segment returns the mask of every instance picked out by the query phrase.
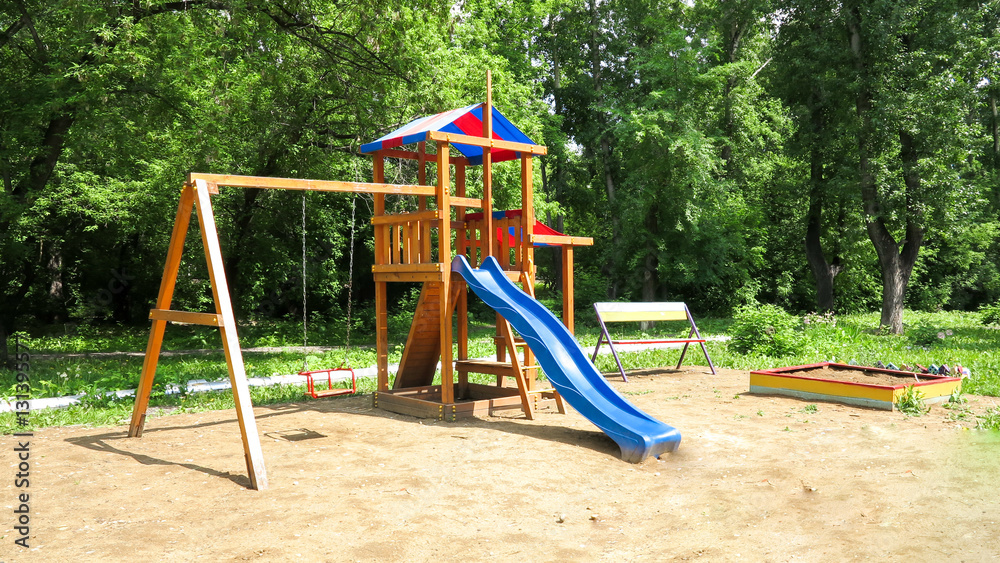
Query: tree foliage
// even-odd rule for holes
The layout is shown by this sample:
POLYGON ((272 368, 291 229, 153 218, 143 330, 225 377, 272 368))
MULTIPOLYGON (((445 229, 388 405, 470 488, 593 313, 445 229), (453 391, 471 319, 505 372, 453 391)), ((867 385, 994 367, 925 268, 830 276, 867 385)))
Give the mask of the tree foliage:
MULTIPOLYGON (((16 0, 0 5, 0 348, 9 332, 30 322, 143 321, 157 288, 180 182, 189 171, 301 177, 366 179, 371 166, 354 155, 358 145, 414 118, 483 100, 485 69, 493 69, 495 105, 549 152, 538 163, 538 213, 560 231, 596 236, 595 248, 577 254, 578 285, 594 298, 684 300, 701 312, 725 313, 760 300, 792 310, 882 310, 882 323, 901 330, 903 309, 977 308, 1000 298, 1000 51, 998 2, 773 0, 682 2, 659 0, 464 0, 455 2, 218 0, 58 3, 16 0)), ((242 317, 300 316, 301 312, 303 208, 308 307, 332 320, 343 315, 354 211, 355 261, 370 262, 370 201, 345 196, 226 189, 214 200, 237 305, 242 317)), ((184 261, 177 306, 199 307, 209 299, 201 260, 184 261)), ((497 209, 516 204, 518 178, 516 167, 496 168, 497 209)), ((397 182, 416 179, 415 166, 404 162, 387 171, 397 182)), ((355 267, 356 298, 369 299, 367 268, 355 267)), ((559 276, 558 257, 538 253, 545 279, 559 276)), ((470 171, 470 190, 476 192, 478 171, 470 171)))

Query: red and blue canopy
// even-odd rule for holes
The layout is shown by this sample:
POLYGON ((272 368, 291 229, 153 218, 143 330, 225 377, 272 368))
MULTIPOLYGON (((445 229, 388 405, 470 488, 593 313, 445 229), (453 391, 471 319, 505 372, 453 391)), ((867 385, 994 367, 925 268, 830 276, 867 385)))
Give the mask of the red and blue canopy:
MULTIPOLYGON (((379 150, 393 148, 426 140, 428 131, 436 131, 482 137, 483 125, 482 121, 483 105, 477 104, 418 119, 372 142, 364 144, 360 147, 360 152, 364 154, 371 153, 379 150)), ((492 112, 492 133, 494 139, 534 145, 535 143, 503 116, 494 106, 492 112)), ((481 165, 483 160, 483 151, 482 147, 453 143, 452 145, 473 165, 481 165)), ((493 150, 491 153, 493 162, 512 160, 520 157, 520 153, 509 150, 493 150)))

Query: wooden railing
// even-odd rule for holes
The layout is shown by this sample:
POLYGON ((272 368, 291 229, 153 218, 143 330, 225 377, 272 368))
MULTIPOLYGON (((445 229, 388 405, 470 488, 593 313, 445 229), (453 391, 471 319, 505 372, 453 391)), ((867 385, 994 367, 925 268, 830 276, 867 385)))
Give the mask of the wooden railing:
MULTIPOLYGON (((525 240, 528 238, 525 233, 523 221, 521 216, 493 218, 493 229, 502 236, 495 240, 494 254, 502 269, 510 271, 521 271, 525 254, 525 240)), ((480 218, 471 219, 467 217, 463 229, 459 230, 456 242, 456 252, 464 253, 474 267, 480 265, 486 253, 484 237, 485 221, 480 218)), ((498 237, 495 232, 493 236, 498 237)))
POLYGON ((430 223, 436 223, 439 218, 439 210, 427 210, 396 215, 377 216, 372 219, 373 226, 381 235, 381 240, 387 241, 388 249, 376 265, 400 265, 429 264, 435 261, 432 255, 430 232, 430 223))

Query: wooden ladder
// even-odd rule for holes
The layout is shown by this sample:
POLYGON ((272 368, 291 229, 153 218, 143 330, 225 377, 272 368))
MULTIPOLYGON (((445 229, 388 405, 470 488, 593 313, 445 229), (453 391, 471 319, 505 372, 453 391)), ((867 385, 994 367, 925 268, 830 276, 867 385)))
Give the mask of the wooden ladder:
POLYGON ((414 316, 393 386, 394 389, 431 386, 440 359, 441 349, 439 326, 442 283, 424 282, 414 316))
MULTIPOLYGON (((497 360, 459 360, 455 362, 460 381, 467 381, 467 373, 481 373, 496 376, 497 387, 503 387, 507 378, 513 378, 517 386, 523 411, 529 420, 534 420, 535 402, 539 396, 545 393, 553 393, 559 413, 565 414, 565 406, 559 393, 553 387, 541 388, 536 387, 539 368, 534 359, 534 355, 523 339, 514 336, 514 332, 509 322, 502 315, 496 314, 496 334, 494 338, 497 360), (523 353, 518 353, 519 347, 523 353)), ((530 284, 525 285, 530 288, 530 284)))

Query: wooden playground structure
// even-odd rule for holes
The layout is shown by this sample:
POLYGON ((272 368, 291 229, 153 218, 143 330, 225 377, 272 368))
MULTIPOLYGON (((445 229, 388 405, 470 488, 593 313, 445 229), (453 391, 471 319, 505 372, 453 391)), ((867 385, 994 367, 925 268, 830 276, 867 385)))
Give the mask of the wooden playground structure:
POLYGON ((562 247, 563 323, 573 332, 573 247, 592 245, 593 239, 538 231, 533 204, 532 157, 546 154, 546 147, 534 144, 492 107, 490 78, 487 74, 487 102, 421 119, 361 148, 374 159, 371 183, 275 178, 191 173, 183 186, 156 306, 150 313, 152 324, 128 436, 141 437, 166 324, 174 322, 214 326, 220 329, 252 489, 267 488, 267 479, 213 213, 210 196, 223 187, 276 189, 374 194, 374 262, 372 269, 375 282, 377 378, 374 406, 397 413, 452 421, 460 417, 488 414, 498 409, 519 408, 531 420, 537 408, 548 403, 565 412, 562 400, 552 388, 541 386, 532 353, 502 316, 496 315, 495 359, 469 359, 467 287, 463 279, 451 271, 451 259, 457 254, 465 255, 474 268, 489 256, 496 257, 509 278, 534 296, 536 244, 562 247), (171 310, 171 303, 192 210, 197 213, 216 309, 214 313, 171 310), (390 388, 387 289, 389 283, 422 282, 422 289, 398 369, 390 388), (492 164, 509 160, 520 160, 521 209, 502 212, 493 210, 492 164), (414 185, 385 184, 385 163, 391 158, 417 161, 418 183, 414 185), (391 215, 386 213, 386 194, 416 197, 416 211, 391 215), (482 165, 482 197, 467 196, 466 169, 482 165), (469 381, 469 373, 495 375, 496 385, 477 384, 469 381), (434 165, 436 182, 426 186, 427 168, 434 165), (415 143, 416 151, 398 148, 415 143), (439 371, 440 383, 433 382, 439 371))

